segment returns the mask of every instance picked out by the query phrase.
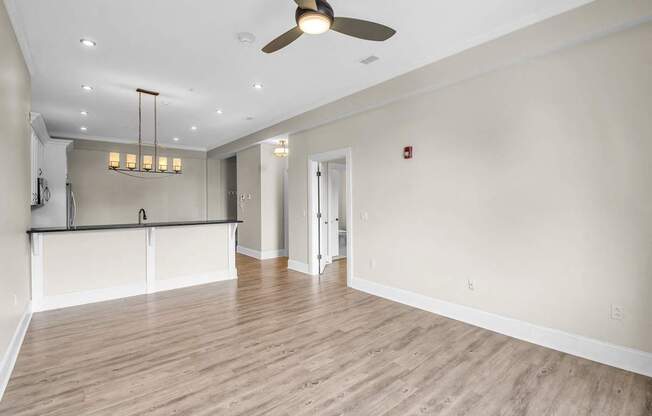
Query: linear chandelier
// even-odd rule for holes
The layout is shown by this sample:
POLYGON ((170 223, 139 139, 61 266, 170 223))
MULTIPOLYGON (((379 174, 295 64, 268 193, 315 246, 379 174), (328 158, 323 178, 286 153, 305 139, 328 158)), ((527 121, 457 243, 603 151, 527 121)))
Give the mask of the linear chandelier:
POLYGON ((157 125, 158 118, 157 111, 157 99, 160 93, 141 89, 137 89, 139 106, 138 149, 138 154, 126 154, 124 167, 122 164, 121 153, 117 152, 109 152, 109 170, 139 178, 144 178, 155 175, 178 175, 182 174, 182 162, 181 158, 172 158, 172 163, 171 170, 168 162, 169 158, 166 156, 159 156, 158 132, 157 125), (154 144, 153 155, 149 154, 144 154, 143 150, 142 127, 142 94, 154 96, 154 144))

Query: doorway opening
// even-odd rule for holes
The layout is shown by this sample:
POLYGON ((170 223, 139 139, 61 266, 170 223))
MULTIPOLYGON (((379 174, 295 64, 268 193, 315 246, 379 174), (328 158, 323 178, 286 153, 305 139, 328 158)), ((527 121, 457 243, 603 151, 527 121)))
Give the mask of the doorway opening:
POLYGON ((327 268, 335 262, 346 261, 347 277, 347 284, 350 285, 353 269, 353 229, 352 168, 351 149, 347 148, 325 153, 310 155, 308 164, 309 184, 309 211, 310 215, 309 228, 309 266, 311 274, 321 276, 327 268))

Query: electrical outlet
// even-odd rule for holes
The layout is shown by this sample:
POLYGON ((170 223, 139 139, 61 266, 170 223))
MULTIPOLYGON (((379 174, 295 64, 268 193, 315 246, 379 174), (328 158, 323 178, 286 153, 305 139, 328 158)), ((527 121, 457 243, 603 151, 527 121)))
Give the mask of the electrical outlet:
POLYGON ((18 302, 18 299, 16 294, 13 294, 13 305, 16 306, 17 306, 18 302))
POLYGON ((361 212, 360 215, 361 220, 365 222, 367 222, 369 218, 369 216, 367 212, 361 212))
POLYGON ((475 291, 475 282, 472 280, 470 278, 467 282, 468 288, 470 291, 475 291))
POLYGON ((370 269, 375 269, 376 265, 376 263, 375 259, 370 259, 369 264, 370 269))
POLYGON ((611 305, 611 319, 613 320, 622 321, 625 317, 625 312, 623 307, 621 306, 615 305, 611 305))

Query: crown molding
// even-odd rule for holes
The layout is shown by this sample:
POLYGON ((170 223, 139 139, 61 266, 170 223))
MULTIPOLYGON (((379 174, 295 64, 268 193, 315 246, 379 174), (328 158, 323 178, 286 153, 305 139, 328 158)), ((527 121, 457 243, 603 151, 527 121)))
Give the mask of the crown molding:
MULTIPOLYGON (((137 140, 129 140, 98 136, 93 136, 93 138, 89 138, 85 136, 59 133, 55 133, 50 136, 55 139, 64 139, 81 140, 89 142, 95 142, 102 143, 100 142, 119 144, 134 145, 138 144, 137 140)), ((207 152, 206 148, 188 146, 178 145, 173 145, 158 143, 158 147, 165 149, 185 150, 199 152, 207 152)), ((143 144, 143 146, 150 147, 154 147, 153 143, 148 142, 143 144)))
POLYGON ((35 65, 31 53, 27 36, 24 30, 24 25, 17 4, 17 0, 4 0, 4 4, 20 48, 27 68, 31 76, 34 76, 35 72, 35 65))

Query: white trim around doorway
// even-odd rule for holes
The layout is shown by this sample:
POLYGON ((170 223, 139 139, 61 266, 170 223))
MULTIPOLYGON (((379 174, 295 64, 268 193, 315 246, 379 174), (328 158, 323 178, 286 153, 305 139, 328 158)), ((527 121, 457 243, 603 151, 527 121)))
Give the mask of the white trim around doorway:
POLYGON ((317 260, 318 248, 316 236, 318 227, 316 215, 317 211, 317 202, 316 185, 313 179, 316 175, 318 164, 345 158, 346 162, 346 211, 347 219, 346 223, 347 237, 347 285, 351 287, 353 274, 354 255, 353 244, 354 237, 353 222, 354 224, 353 207, 353 178, 352 173, 353 169, 352 148, 343 148, 327 152, 309 155, 308 160, 308 213, 309 217, 308 228, 308 267, 310 274, 315 276, 319 275, 319 264, 317 260))

